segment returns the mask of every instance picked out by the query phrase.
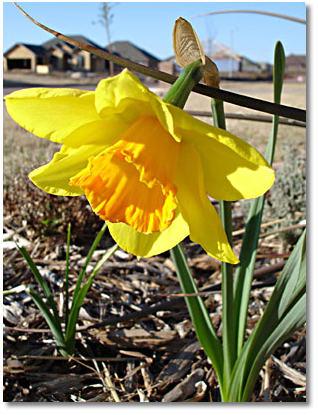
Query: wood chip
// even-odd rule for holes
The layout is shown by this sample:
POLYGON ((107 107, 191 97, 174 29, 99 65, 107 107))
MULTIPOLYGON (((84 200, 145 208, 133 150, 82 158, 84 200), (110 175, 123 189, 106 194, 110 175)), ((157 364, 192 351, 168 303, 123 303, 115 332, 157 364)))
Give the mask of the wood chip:
POLYGON ((163 397, 162 402, 170 402, 183 401, 196 392, 195 384, 203 379, 204 375, 204 369, 198 368, 192 373, 184 380, 175 387, 163 397))
POLYGON ((166 387, 168 383, 169 384, 174 382, 178 382, 188 371, 192 363, 192 359, 194 355, 201 347, 199 343, 196 341, 185 347, 183 351, 168 363, 159 374, 158 379, 162 383, 161 387, 162 386, 166 387))
POLYGON ((274 356, 272 356, 273 366, 277 368, 285 378, 289 379, 291 381, 295 384, 301 386, 306 386, 306 376, 292 368, 291 368, 286 364, 279 359, 278 359, 274 356))

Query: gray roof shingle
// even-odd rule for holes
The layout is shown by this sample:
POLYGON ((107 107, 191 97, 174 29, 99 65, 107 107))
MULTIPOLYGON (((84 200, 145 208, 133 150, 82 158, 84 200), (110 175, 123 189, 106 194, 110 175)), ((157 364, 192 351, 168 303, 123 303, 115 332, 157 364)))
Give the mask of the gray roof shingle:
MULTIPOLYGON (((69 46, 70 48, 74 49, 77 47, 69 43, 58 38, 53 38, 43 43, 42 46, 46 49, 48 49, 57 45, 61 44, 65 44, 69 46)), ((79 35, 67 35, 67 37, 68 37, 81 42, 97 48, 103 49, 102 47, 94 42, 83 36, 79 35)))
POLYGON ((16 47, 21 45, 32 51, 36 56, 45 56, 47 50, 40 45, 36 45, 24 43, 18 42, 20 43, 17 43, 12 47, 5 52, 4 55, 5 55, 10 52, 16 47))
MULTIPOLYGON (((124 58, 137 62, 141 62, 149 59, 153 59, 159 62, 160 60, 151 54, 140 48, 128 41, 117 41, 111 44, 112 52, 117 54, 124 58)), ((109 46, 106 47, 109 49, 109 46)))

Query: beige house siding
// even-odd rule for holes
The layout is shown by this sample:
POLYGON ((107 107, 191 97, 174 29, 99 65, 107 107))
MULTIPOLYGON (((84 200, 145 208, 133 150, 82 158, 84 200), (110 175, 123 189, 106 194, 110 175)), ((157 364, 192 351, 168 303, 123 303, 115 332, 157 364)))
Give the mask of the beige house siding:
MULTIPOLYGON (((36 64, 36 55, 31 51, 23 45, 19 45, 15 48, 4 57, 4 70, 8 70, 10 65, 9 66, 9 61, 12 60, 23 60, 27 61, 30 60, 30 69, 35 72, 36 64)), ((26 69, 28 69, 28 66, 29 62, 26 62, 26 69)))
MULTIPOLYGON (((158 63, 158 69, 163 72, 175 75, 178 75, 180 71, 180 68, 177 66, 175 56, 174 56, 158 63)), ((168 85, 166 82, 160 81, 159 82, 159 87, 167 87, 168 85)))
POLYGON ((83 50, 77 50, 74 55, 73 53, 72 60, 72 65, 75 70, 82 71, 86 71, 101 72, 105 71, 105 60, 99 57, 95 56, 88 52, 83 50))
POLYGON ((104 72, 105 70, 105 60, 93 55, 91 55, 91 70, 95 71, 96 72, 104 72))
MULTIPOLYGON (((41 73, 52 70, 55 71, 75 71, 96 72, 103 73, 109 71, 109 62, 88 52, 67 44, 59 39, 52 39, 40 45, 34 45, 23 43, 17 44, 5 53, 3 63, 5 72, 12 69, 25 70, 41 73), (42 67, 36 68, 39 66, 47 66, 47 68, 42 67)), ((148 53, 136 47, 129 42, 119 42, 119 44, 124 43, 126 50, 123 50, 124 55, 115 51, 118 55, 157 69, 159 60, 148 53), (124 54, 128 53, 128 57, 124 54)), ((85 43, 100 47, 82 36, 74 36, 85 43)), ((115 69, 115 73, 123 69, 121 66, 114 65, 115 69)))
POLYGON ((84 70, 89 71, 91 70, 91 57, 89 52, 85 51, 81 51, 77 54, 84 57, 84 70))
POLYGON ((50 52, 50 63, 51 63, 54 70, 63 70, 63 52, 59 49, 55 49, 51 51, 50 52))
POLYGON ((306 74, 306 56, 304 55, 290 55, 286 57, 285 66, 285 70, 286 74, 306 74))

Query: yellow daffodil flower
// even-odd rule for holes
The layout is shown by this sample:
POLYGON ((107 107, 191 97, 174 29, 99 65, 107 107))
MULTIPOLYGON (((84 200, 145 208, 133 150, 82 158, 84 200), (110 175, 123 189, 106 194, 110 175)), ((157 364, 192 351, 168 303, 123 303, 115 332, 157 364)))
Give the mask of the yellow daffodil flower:
POLYGON ((226 131, 214 127, 197 120, 181 109, 163 101, 150 91, 129 70, 123 70, 119 75, 101 81, 94 92, 63 88, 34 88, 16 91, 6 97, 7 110, 17 123, 37 136, 62 144, 61 148, 49 163, 33 171, 29 177, 35 185, 51 194, 68 196, 85 195, 93 209, 103 220, 107 221, 111 235, 121 248, 138 256, 149 257, 170 249, 188 236, 214 258, 231 263, 238 262, 229 244, 218 215, 208 197, 223 200, 234 200, 258 197, 270 188, 274 180, 274 172, 261 155, 250 145, 226 131))

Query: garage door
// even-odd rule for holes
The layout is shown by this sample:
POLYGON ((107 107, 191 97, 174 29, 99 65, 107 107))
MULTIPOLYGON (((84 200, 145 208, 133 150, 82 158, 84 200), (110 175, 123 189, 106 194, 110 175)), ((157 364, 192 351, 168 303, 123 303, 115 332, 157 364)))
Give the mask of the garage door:
POLYGON ((8 68, 9 70, 14 69, 31 69, 31 59, 9 59, 7 60, 8 68))

